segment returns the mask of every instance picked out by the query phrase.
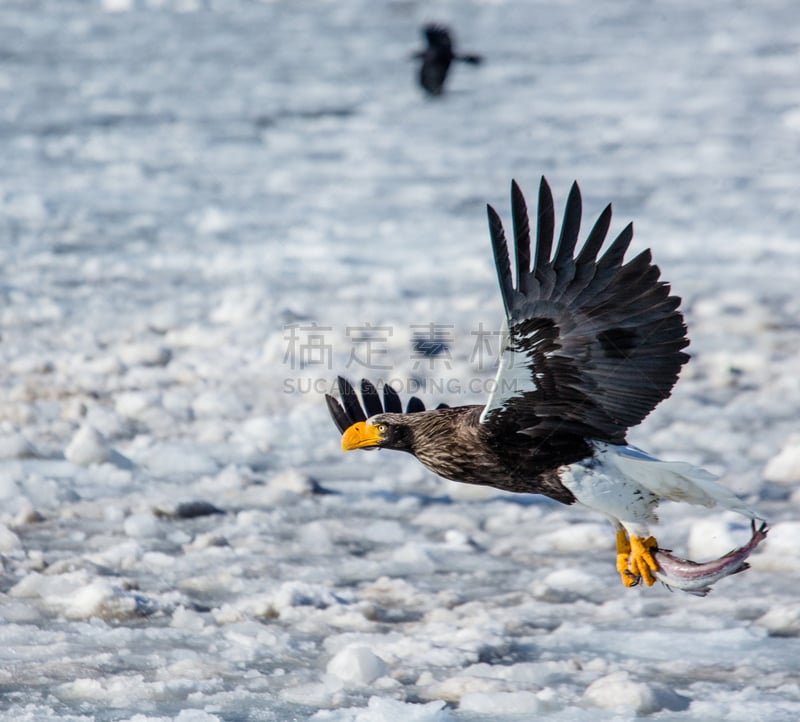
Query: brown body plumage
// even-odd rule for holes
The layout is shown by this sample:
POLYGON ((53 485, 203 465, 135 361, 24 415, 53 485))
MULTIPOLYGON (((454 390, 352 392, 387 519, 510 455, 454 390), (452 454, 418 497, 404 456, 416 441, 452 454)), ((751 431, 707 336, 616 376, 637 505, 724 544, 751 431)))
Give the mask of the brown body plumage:
POLYGON ((371 419, 372 423, 387 425, 386 447, 411 453, 430 470, 444 478, 459 482, 490 486, 510 492, 543 494, 564 503, 574 503, 574 497, 558 480, 553 466, 577 461, 590 455, 592 450, 582 438, 573 438, 571 450, 561 445, 556 455, 531 446, 530 440, 524 437, 498 444, 493 441, 491 432, 478 422, 484 407, 473 405, 407 414, 380 414, 371 419))

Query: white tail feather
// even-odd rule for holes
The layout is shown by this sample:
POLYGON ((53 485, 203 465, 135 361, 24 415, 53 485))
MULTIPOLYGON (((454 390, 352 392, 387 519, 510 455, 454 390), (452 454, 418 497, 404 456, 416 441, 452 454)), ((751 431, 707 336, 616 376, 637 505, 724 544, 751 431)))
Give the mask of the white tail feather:
POLYGON ((717 483, 717 477, 708 471, 685 462, 662 461, 635 447, 627 446, 607 446, 609 460, 625 475, 635 480, 644 487, 660 497, 665 499, 710 507, 718 505, 753 519, 763 519, 730 490, 717 483))

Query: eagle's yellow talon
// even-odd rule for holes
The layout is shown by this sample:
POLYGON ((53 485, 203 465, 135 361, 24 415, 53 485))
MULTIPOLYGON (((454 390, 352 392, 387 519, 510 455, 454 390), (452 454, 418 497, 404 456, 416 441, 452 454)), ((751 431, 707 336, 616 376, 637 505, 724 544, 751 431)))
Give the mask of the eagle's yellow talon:
POLYGON ((633 535, 630 539, 630 545, 631 549, 629 567, 630 571, 633 575, 641 577, 642 581, 648 586, 652 586, 656 580, 653 573, 657 571, 658 567, 653 557, 653 553, 657 548, 657 542, 654 537, 640 538, 633 535))
POLYGON ((624 586, 629 587, 636 586, 639 582, 639 577, 631 572, 629 568, 629 560, 631 549, 627 534, 624 529, 619 529, 616 534, 616 550, 617 554, 616 563, 616 568, 620 576, 624 586))
POLYGON ((653 553, 657 548, 657 542, 653 536, 645 538, 633 536, 629 538, 625 529, 619 529, 616 533, 616 568, 625 587, 634 587, 642 580, 646 586, 652 586, 656 580, 654 574, 659 569, 653 557, 653 553))
POLYGON ((629 571, 625 571, 624 573, 621 573, 621 577, 623 585, 630 588, 638 585, 642 578, 633 574, 629 571))

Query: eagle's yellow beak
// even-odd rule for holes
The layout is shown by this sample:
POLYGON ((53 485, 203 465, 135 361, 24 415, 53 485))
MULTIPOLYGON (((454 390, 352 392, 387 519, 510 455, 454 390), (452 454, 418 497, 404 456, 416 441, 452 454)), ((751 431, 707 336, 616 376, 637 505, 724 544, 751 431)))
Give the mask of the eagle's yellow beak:
POLYGON ((376 427, 372 426, 365 422, 358 422, 347 428, 342 437, 341 446, 343 451, 347 451, 362 448, 371 448, 378 445, 382 438, 376 427))

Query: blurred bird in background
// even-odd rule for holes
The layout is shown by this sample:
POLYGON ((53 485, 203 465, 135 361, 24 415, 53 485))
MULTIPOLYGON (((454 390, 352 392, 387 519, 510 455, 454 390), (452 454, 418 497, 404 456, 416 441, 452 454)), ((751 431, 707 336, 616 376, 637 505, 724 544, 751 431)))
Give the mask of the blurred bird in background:
POLYGON ((422 61, 419 72, 419 81, 422 88, 430 95, 437 96, 442 94, 444 86, 452 61, 459 61, 475 65, 480 64, 483 60, 482 56, 475 54, 457 54, 454 50, 453 38, 450 31, 446 26, 438 24, 427 24, 421 29, 427 43, 427 47, 415 53, 413 57, 422 61))

